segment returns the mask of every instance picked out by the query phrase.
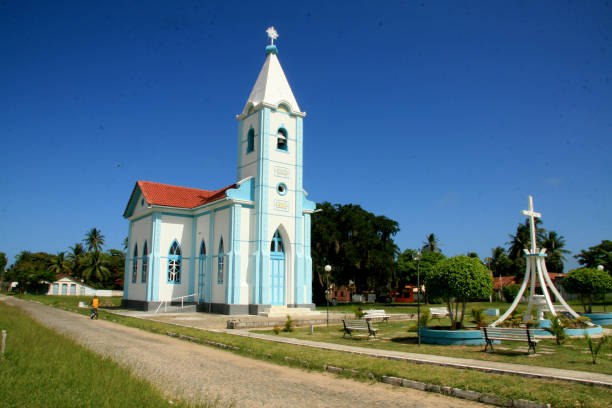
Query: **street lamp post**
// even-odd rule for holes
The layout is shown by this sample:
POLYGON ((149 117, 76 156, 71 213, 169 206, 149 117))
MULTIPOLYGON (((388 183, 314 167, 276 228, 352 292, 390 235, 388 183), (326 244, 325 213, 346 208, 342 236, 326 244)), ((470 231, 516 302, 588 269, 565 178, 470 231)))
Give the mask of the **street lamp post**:
POLYGON ((324 269, 326 273, 326 289, 325 293, 326 301, 326 310, 327 318, 326 317, 327 328, 329 325, 329 299, 330 295, 329 290, 329 275, 332 269, 333 268, 329 265, 325 265, 324 269))
MULTIPOLYGON (((603 292, 603 311, 606 312, 606 291, 604 287, 603 292)), ((602 271, 604 270, 604 266, 602 265, 598 265, 597 268, 598 270, 602 271)))
POLYGON ((421 295, 420 274, 420 269, 421 251, 419 250, 414 254, 413 259, 417 261, 417 329, 418 345, 420 346, 421 342, 420 333, 420 299, 421 295))

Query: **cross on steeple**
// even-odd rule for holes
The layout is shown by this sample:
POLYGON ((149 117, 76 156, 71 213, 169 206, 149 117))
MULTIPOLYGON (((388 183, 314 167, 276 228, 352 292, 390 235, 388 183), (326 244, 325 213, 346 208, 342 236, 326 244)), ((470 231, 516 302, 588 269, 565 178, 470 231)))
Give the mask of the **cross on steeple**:
POLYGON ((541 213, 534 212, 533 197, 528 195, 528 210, 521 210, 522 214, 528 216, 530 219, 531 246, 532 253, 536 253, 536 237, 535 218, 541 218, 541 213))
POLYGON ((270 26, 266 31, 268 35, 268 36, 271 40, 271 45, 274 45, 274 40, 279 36, 277 32, 273 26, 270 26))

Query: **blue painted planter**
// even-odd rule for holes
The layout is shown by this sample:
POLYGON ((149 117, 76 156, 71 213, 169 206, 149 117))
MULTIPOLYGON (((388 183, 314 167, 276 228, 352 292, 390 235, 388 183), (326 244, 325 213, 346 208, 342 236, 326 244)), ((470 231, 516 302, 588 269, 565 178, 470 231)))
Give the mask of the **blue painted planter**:
POLYGON ((420 329, 421 341, 427 344, 450 345, 484 345, 485 343, 480 330, 440 330, 424 327, 420 329))
POLYGON ((580 313, 581 316, 584 316, 590 318, 592 323, 593 323, 600 326, 608 325, 612 325, 612 313, 580 313))
MULTIPOLYGON (((591 335, 597 334, 601 334, 603 330, 601 326, 597 325, 598 326, 585 328, 569 329, 569 328, 564 330, 568 336, 575 336, 582 337, 585 333, 591 335)), ((551 321, 548 319, 539 320, 541 321, 538 327, 534 329, 535 335, 539 336, 543 336, 554 337, 551 333, 543 329, 544 328, 551 327, 551 321)))

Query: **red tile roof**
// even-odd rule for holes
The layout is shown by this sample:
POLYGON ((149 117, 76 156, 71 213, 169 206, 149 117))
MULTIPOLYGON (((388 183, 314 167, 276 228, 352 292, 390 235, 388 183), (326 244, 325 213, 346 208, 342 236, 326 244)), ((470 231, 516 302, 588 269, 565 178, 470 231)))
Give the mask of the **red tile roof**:
MULTIPOLYGON (((212 202, 216 201, 224 197, 227 190, 231 188, 236 188, 236 183, 218 190, 212 191, 171 185, 146 181, 138 181, 131 196, 130 201, 131 203, 137 188, 139 188, 148 204, 154 205, 190 209, 212 202)), ((128 211, 127 207, 124 216, 128 211)))
MULTIPOLYGON (((506 286, 514 284, 520 285, 522 283, 522 279, 518 282, 516 276, 503 276, 499 277, 493 277, 493 290, 499 290, 501 286, 506 286)), ((548 272, 550 278, 553 282, 559 277, 563 277, 567 275, 561 273, 556 273, 548 272)), ((539 279, 536 279, 536 287, 540 287, 539 279)))
POLYGON ((223 188, 219 190, 213 191, 204 190, 144 181, 138 181, 137 183, 141 190, 146 200, 149 204, 183 208, 194 208, 210 202, 212 202, 224 197, 227 190, 236 186, 235 184, 223 188))

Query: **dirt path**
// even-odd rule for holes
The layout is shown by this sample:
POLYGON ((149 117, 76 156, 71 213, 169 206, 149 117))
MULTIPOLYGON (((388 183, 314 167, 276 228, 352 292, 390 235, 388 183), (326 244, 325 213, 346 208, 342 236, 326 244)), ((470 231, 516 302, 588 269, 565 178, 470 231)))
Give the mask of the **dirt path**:
POLYGON ((236 355, 232 353, 134 329, 105 321, 93 321, 84 316, 35 303, 8 297, 0 296, 0 301, 19 307, 46 326, 50 327, 98 353, 109 357, 132 370, 136 375, 146 378, 163 390, 180 397, 194 399, 216 398, 223 405, 246 407, 352 407, 356 405, 373 407, 484 407, 481 404, 435 394, 400 388, 378 383, 372 384, 339 378, 333 375, 285 367, 236 355))

